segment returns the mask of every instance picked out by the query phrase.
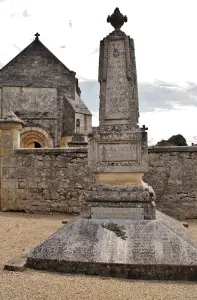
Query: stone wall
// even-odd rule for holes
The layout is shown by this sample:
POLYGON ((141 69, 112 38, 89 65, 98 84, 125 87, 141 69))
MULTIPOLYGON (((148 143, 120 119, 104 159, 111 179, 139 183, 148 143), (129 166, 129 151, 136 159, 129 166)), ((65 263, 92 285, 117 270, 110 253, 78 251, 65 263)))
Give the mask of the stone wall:
POLYGON ((83 199, 83 190, 85 190, 89 182, 89 179, 87 175, 87 150, 83 149, 15 149, 13 156, 3 157, 1 159, 2 172, 1 189, 1 208, 3 211, 10 210, 33 212, 40 212, 45 213, 56 212, 79 213, 81 204, 83 199))
MULTIPOLYGON (((79 149, 67 148, 69 149, 14 149, 14 155, 11 151, 1 158, 1 168, 2 172, 1 189, 1 210, 23 210, 31 212, 39 212, 48 213, 52 212, 79 213, 80 207, 83 203, 83 193, 92 180, 87 163, 87 150, 83 148, 79 149)), ((144 181, 152 185, 156 193, 157 198, 156 202, 157 208, 167 214, 179 219, 192 218, 197 218, 197 147, 156 147, 154 148, 149 148, 149 173, 144 176, 144 181)))
POLYGON ((50 134, 53 139, 55 146, 57 143, 57 121, 59 118, 59 111, 57 103, 57 88, 48 88, 26 87, 6 86, 2 88, 2 93, 4 101, 2 103, 3 110, 4 114, 11 111, 15 112, 25 123, 25 126, 37 126, 43 128, 50 134))
POLYGON ((176 218, 182 219, 189 218, 197 218, 197 147, 157 147, 149 148, 149 173, 144 177, 144 181, 148 182, 154 189, 157 197, 156 204, 158 209, 163 212, 176 218))

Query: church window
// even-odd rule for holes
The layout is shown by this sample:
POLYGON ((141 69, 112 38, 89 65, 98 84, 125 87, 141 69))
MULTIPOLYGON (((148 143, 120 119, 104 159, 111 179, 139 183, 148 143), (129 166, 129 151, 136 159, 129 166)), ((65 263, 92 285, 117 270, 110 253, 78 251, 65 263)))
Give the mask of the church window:
POLYGON ((80 131, 80 119, 76 119, 76 132, 79 133, 80 131))

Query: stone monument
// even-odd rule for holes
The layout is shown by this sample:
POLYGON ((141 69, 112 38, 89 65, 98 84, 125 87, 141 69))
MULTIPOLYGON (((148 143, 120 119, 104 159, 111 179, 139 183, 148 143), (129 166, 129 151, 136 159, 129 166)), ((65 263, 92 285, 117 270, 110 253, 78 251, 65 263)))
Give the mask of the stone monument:
POLYGON ((88 196, 89 206, 89 217, 96 218, 143 219, 155 219, 155 213, 153 193, 149 193, 148 187, 144 188, 144 184, 142 180, 143 174, 148 171, 148 151, 146 127, 139 128, 138 123, 139 112, 138 103, 137 78, 134 45, 134 41, 122 31, 120 29, 128 17, 122 15, 117 7, 113 14, 107 18, 107 22, 111 23, 115 30, 100 42, 99 76, 100 90, 100 100, 99 127, 94 129, 90 142, 89 151, 89 157, 90 163, 96 178, 96 184, 93 188, 93 192, 88 196))
POLYGON ((197 280, 197 244, 188 235, 187 229, 179 222, 155 210, 153 189, 142 181, 143 174, 148 171, 147 159, 148 155, 146 127, 138 128, 138 99, 134 44, 132 39, 120 30, 127 18, 116 8, 113 14, 106 19, 116 29, 106 37, 100 44, 99 78, 100 86, 100 126, 93 131, 89 144, 89 162, 95 176, 95 183, 87 193, 86 199, 87 203, 81 217, 74 221, 65 225, 50 237, 29 251, 26 256, 26 266, 30 268, 69 273, 82 273, 92 275, 108 276, 128 278, 155 279, 174 279, 197 280))

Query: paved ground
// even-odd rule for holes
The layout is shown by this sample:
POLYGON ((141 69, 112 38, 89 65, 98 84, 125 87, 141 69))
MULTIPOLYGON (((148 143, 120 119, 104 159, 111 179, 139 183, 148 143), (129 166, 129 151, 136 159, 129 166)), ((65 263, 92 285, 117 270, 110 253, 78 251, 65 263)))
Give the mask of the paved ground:
MULTIPOLYGON (((161 300, 176 299, 193 300, 197 299, 197 283, 179 282, 136 281, 82 276, 71 276, 52 273, 48 273, 37 271, 27 270, 22 273, 3 271, 4 263, 10 259, 26 251, 34 245, 51 234, 60 227, 62 226, 61 222, 66 216, 55 215, 53 216, 33 215, 14 213, 0 213, 0 300, 36 300, 40 299, 71 300, 85 299, 97 300, 95 299, 103 300, 115 299, 132 300, 161 300)), ((189 224, 189 230, 192 234, 197 240, 197 220, 192 220, 188 222, 189 224)))

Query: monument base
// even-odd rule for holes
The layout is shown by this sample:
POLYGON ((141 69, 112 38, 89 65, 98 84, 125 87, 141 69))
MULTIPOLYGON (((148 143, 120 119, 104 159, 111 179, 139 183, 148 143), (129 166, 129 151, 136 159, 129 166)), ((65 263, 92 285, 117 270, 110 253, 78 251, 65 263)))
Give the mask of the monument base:
POLYGON ((82 215, 84 218, 99 219, 117 219, 140 220, 146 220, 155 219, 155 208, 152 204, 153 199, 150 195, 149 187, 143 187, 143 185, 122 185, 98 184, 94 184, 86 194, 86 206, 84 211, 82 211, 82 215))
POLYGON ((100 219, 78 219, 64 226, 50 237, 32 249, 27 255, 27 267, 40 270, 55 271, 65 273, 81 273, 83 274, 116 277, 137 279, 174 280, 197 280, 197 245, 188 235, 187 229, 179 222, 157 211, 155 220, 140 220, 100 219))

